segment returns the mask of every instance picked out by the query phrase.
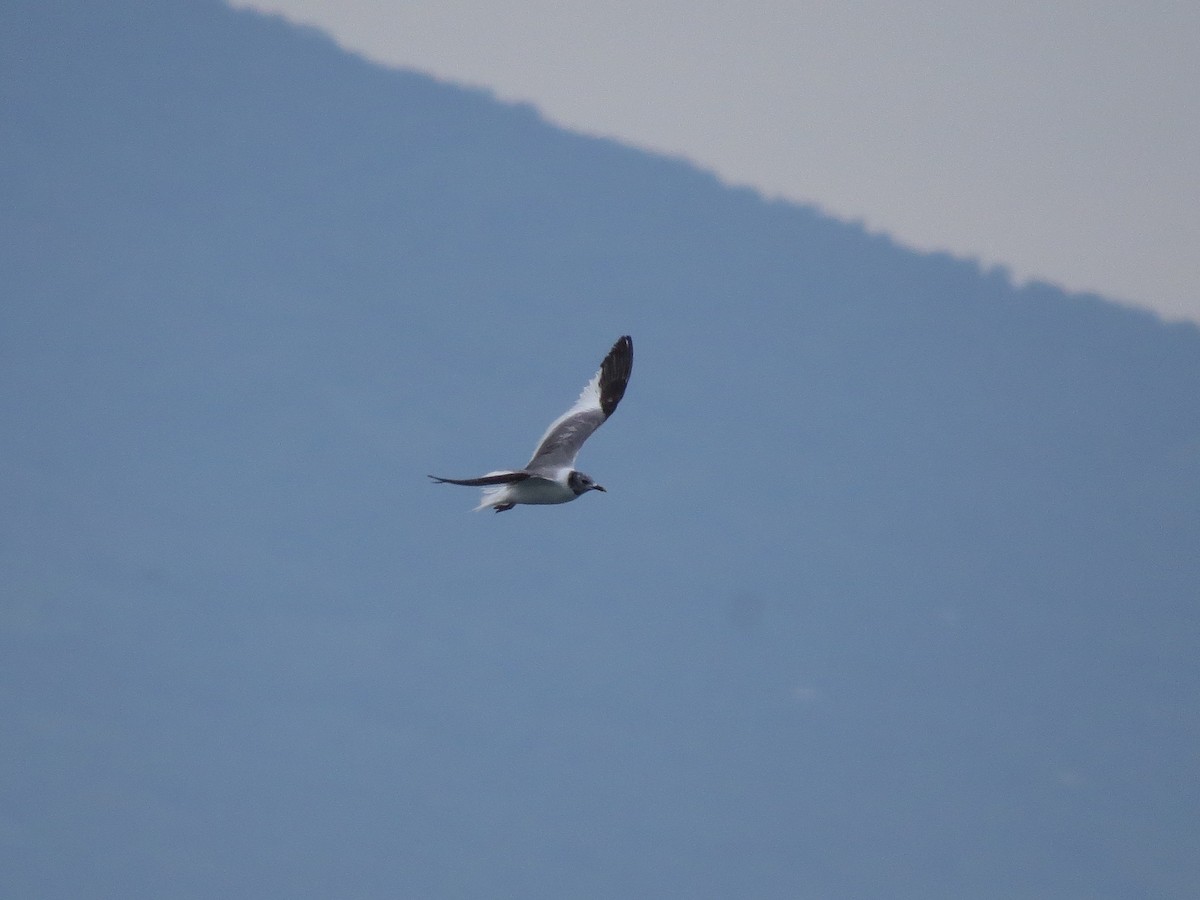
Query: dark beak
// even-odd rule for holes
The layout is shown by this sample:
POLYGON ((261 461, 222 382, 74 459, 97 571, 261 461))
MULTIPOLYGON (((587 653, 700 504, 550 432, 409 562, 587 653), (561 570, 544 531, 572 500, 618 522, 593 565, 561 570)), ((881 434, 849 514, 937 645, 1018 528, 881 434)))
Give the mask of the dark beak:
POLYGON ((605 488, 602 485, 596 484, 592 486, 594 490, 597 490, 603 492, 607 492, 605 488))

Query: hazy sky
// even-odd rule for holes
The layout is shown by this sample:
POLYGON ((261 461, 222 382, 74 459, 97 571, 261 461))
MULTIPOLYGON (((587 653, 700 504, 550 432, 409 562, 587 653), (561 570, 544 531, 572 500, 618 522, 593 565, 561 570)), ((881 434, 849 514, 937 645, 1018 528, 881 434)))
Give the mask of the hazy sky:
POLYGON ((921 249, 944 249, 1007 266, 1020 279, 1034 277, 1155 308, 1167 317, 1200 320, 1200 8, 1196 0, 1129 2, 844 0, 835 4, 778 0, 647 2, 535 0, 231 0, 324 28, 347 47, 373 59, 488 88, 504 99, 530 101, 559 124, 690 159, 732 183, 753 185, 766 194, 813 203, 921 249))

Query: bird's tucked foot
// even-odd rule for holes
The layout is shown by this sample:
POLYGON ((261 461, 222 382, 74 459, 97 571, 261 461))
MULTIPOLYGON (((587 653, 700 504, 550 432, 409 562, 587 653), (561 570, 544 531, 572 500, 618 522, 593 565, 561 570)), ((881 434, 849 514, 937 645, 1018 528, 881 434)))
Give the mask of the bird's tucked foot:
POLYGON ((494 508, 497 513, 505 511, 510 510, 517 504, 509 502, 496 505, 494 508))

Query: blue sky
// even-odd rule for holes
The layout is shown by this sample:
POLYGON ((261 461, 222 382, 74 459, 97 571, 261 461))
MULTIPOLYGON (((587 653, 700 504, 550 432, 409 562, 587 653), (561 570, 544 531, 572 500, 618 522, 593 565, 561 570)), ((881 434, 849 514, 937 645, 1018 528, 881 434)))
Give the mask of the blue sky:
POLYGON ((735 183, 753 185, 765 193, 813 203, 921 249, 943 249, 1007 267, 1021 280, 1033 277, 1153 308, 1169 318, 1200 318, 1200 176, 1200 105, 1196 61, 1200 56, 1200 5, 1188 2, 1115 3, 1012 0, 1003 4, 866 0, 824 5, 762 0, 738 4, 707 2, 506 2, 354 0, 233 0, 234 5, 279 13, 324 29, 349 48, 376 60, 490 88, 503 98, 535 103, 552 121, 689 159, 735 183))

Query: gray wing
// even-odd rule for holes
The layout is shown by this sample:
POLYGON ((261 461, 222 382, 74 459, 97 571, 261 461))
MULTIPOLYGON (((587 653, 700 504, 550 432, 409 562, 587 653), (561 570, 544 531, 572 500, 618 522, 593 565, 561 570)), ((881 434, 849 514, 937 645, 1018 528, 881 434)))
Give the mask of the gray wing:
POLYGON ((632 339, 627 335, 618 339, 605 358, 599 370, 584 388, 575 404, 548 427, 525 470, 548 472, 564 467, 573 468, 578 453, 584 442, 616 409, 625 392, 631 374, 633 357, 632 339))

